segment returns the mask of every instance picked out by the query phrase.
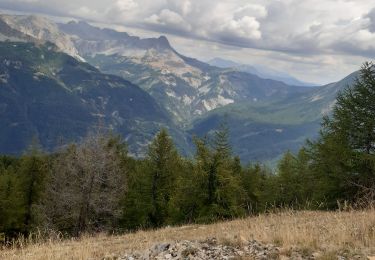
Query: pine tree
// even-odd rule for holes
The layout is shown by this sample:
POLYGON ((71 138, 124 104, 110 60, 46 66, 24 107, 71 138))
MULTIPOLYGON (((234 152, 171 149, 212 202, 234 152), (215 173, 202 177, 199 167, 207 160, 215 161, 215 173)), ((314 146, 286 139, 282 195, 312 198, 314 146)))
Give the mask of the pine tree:
POLYGON ((180 157, 166 129, 162 129, 156 136, 149 147, 147 159, 149 163, 149 171, 151 179, 151 200, 152 208, 149 216, 152 224, 156 227, 161 225, 168 219, 168 204, 173 193, 175 183, 178 173, 180 165, 180 157))
POLYGON ((332 115, 324 117, 322 128, 319 140, 310 144, 309 147, 313 162, 313 168, 316 179, 320 180, 320 197, 328 198, 327 199, 331 208, 335 206, 337 200, 343 200, 354 201, 356 196, 360 195, 361 192, 372 191, 367 194, 375 194, 375 123, 374 119, 375 115, 375 69, 373 64, 367 62, 362 65, 359 75, 353 85, 348 87, 339 93, 332 115))
POLYGON ((204 197, 204 206, 201 210, 200 217, 201 221, 211 221, 216 219, 229 218, 242 215, 244 211, 243 205, 245 193, 240 183, 240 174, 241 170, 239 166, 239 162, 237 157, 237 162, 232 156, 228 129, 225 125, 221 125, 219 129, 215 133, 212 140, 206 139, 195 139, 196 149, 196 169, 201 172, 203 183, 197 187, 207 187, 202 190, 204 197))
POLYGON ((268 201, 266 201, 265 196, 265 188, 267 191, 270 187, 269 188, 265 183, 268 175, 271 175, 266 168, 258 163, 254 165, 250 165, 243 170, 241 174, 241 183, 244 190, 246 194, 244 205, 248 215, 259 212, 264 209, 265 205, 268 201))
POLYGON ((144 159, 140 160, 134 160, 131 165, 131 168, 128 173, 127 178, 127 189, 124 198, 122 202, 122 207, 121 228, 128 230, 134 230, 138 228, 147 228, 152 227, 153 224, 150 221, 149 216, 152 209, 152 197, 151 199, 152 180, 150 174, 150 164, 147 160, 144 159))
POLYGON ((25 213, 24 193, 20 184, 21 184, 19 176, 17 175, 17 171, 19 167, 19 159, 13 158, 6 156, 2 156, 4 157, 0 157, 0 234, 4 234, 8 238, 19 234, 20 233, 25 231, 24 223, 24 219, 25 213))
POLYGON ((23 232, 26 233, 30 231, 36 223, 38 212, 34 209, 41 199, 44 191, 45 185, 45 181, 47 177, 48 171, 48 163, 47 158, 41 151, 38 141, 34 139, 32 144, 27 152, 21 159, 20 163, 20 167, 18 171, 20 183, 18 188, 22 191, 23 195, 24 215, 24 219, 23 223, 24 227, 23 232))
POLYGON ((302 203, 303 198, 301 196, 301 183, 303 181, 298 170, 298 162, 296 157, 289 151, 283 155, 283 157, 280 161, 278 165, 277 180, 278 188, 277 193, 278 191, 276 202, 278 206, 295 207, 302 203))
POLYGON ((213 147, 215 151, 217 157, 220 157, 217 159, 223 161, 230 158, 232 154, 231 147, 229 143, 229 128, 227 124, 223 122, 215 132, 213 138, 213 147))

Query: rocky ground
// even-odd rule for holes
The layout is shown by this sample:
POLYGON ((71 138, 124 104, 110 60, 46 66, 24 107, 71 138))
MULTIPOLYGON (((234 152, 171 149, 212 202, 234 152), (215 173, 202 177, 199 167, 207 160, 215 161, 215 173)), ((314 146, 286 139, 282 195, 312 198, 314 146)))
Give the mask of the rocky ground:
POLYGON ((116 259, 126 260, 167 259, 184 259, 188 260, 223 259, 291 259, 336 259, 340 260, 349 259, 371 259, 361 255, 353 255, 349 256, 344 254, 342 255, 325 255, 321 253, 295 249, 285 250, 271 244, 262 244, 256 241, 245 242, 240 240, 236 242, 224 242, 220 243, 214 238, 203 241, 181 241, 173 243, 166 243, 158 244, 146 251, 123 255, 124 256, 110 256, 103 260, 116 259))

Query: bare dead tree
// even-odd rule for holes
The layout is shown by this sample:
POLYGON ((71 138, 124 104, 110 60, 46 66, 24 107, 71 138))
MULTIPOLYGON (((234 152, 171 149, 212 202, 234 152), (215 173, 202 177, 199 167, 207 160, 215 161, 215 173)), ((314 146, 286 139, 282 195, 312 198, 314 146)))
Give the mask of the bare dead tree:
POLYGON ((369 185, 367 186, 356 183, 353 183, 354 185, 358 187, 359 190, 356 196, 355 201, 355 208, 362 208, 360 209, 367 208, 374 208, 375 206, 375 183, 368 183, 369 185))
POLYGON ((109 230, 119 218, 121 214, 121 210, 120 203, 125 193, 127 169, 126 164, 126 152, 120 143, 111 137, 100 134, 90 134, 80 145, 71 145, 67 150, 63 151, 58 155, 52 168, 51 176, 44 201, 45 221, 51 228, 66 231, 77 235, 86 232, 109 230))

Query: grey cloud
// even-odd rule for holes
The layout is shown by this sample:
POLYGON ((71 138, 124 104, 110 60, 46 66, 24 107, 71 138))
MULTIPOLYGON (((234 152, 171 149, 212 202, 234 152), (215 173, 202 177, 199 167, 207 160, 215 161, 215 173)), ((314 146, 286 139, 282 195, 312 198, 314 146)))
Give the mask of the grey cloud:
POLYGON ((245 48, 276 53, 281 53, 291 56, 297 56, 304 59, 309 56, 320 55, 348 55, 375 58, 375 4, 367 0, 348 1, 326 0, 254 0, 250 1, 246 0, 135 0, 67 0, 63 2, 55 0, 0 0, 0 8, 31 12, 45 13, 51 15, 75 17, 111 24, 120 24, 128 27, 139 28, 156 32, 231 46, 235 48, 245 48))
POLYGON ((34 13, 39 13, 58 16, 66 16, 66 12, 62 10, 58 10, 55 5, 50 5, 45 3, 37 2, 31 2, 11 1, 5 0, 1 2, 0 3, 0 8, 5 9, 17 11, 27 12, 34 13))
POLYGON ((185 32, 186 30, 187 32, 191 31, 192 27, 180 14, 173 11, 169 9, 162 9, 159 14, 154 14, 149 17, 145 19, 145 22, 151 25, 155 25, 159 27, 164 27, 168 28, 172 30, 185 32))
POLYGON ((369 19, 370 23, 368 28, 370 32, 375 33, 375 8, 374 8, 368 13, 367 18, 369 19))

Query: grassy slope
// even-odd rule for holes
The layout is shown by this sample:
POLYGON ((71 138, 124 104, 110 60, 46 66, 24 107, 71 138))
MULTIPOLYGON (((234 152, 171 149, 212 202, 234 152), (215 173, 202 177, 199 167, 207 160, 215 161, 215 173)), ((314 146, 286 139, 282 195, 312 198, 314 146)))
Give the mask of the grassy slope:
POLYGON ((253 239, 266 243, 271 243, 280 246, 282 255, 287 256, 293 247, 308 252, 320 252, 322 259, 337 259, 334 254, 347 252, 349 256, 355 254, 360 254, 364 257, 375 254, 375 209, 365 211, 337 212, 286 212, 279 214, 271 214, 208 225, 193 225, 178 227, 170 227, 153 231, 140 231, 136 233, 117 236, 106 236, 102 234, 91 237, 84 237, 78 240, 52 240, 42 243, 35 242, 28 246, 14 247, 0 252, 0 259, 99 259, 112 254, 119 255, 140 250, 145 250, 158 243, 180 240, 201 240, 215 236, 220 242, 234 244, 253 239))

